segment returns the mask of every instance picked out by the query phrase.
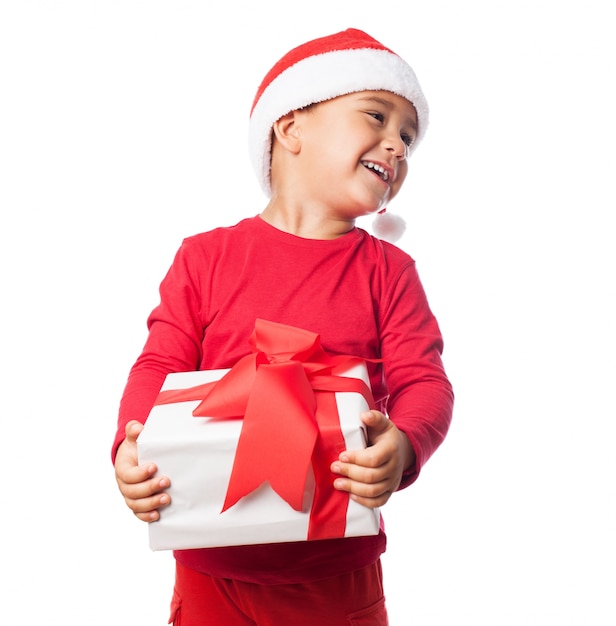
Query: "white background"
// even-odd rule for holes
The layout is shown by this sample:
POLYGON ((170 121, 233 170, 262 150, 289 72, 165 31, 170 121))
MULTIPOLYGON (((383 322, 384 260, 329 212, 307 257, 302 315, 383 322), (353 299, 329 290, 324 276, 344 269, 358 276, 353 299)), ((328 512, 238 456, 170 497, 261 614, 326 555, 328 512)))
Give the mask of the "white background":
POLYGON ((450 435, 412 488, 396 495, 384 509, 389 535, 385 580, 392 626, 612 626, 616 623, 614 398, 615 301, 613 235, 615 160, 614 23, 608 1, 412 1, 227 2, 136 0, 7 0, 0 6, 0 74, 1 436, 1 622, 15 626, 151 626, 166 624, 173 574, 170 554, 149 552, 146 526, 134 519, 117 493, 109 455, 119 400, 127 374, 145 339, 145 318, 158 299, 157 287, 183 237, 260 212, 265 203, 248 162, 246 139, 248 112, 256 87, 273 62, 297 43, 349 27, 363 28, 413 64, 431 105, 431 127, 413 159, 406 187, 389 209, 405 215, 409 230, 399 245, 414 256, 446 341, 445 361, 458 398, 450 435))

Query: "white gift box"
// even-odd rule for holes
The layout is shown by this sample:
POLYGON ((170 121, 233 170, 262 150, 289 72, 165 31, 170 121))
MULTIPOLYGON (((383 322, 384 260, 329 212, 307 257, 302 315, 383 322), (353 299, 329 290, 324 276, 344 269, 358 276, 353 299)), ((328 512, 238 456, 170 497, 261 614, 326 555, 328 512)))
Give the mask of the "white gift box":
MULTIPOLYGON (((148 525, 151 550, 188 549, 307 540, 314 486, 314 474, 310 469, 304 491, 304 503, 301 511, 295 510, 273 490, 268 481, 226 510, 222 512, 242 425, 242 419, 219 419, 193 416, 193 411, 200 401, 184 401, 154 406, 138 439, 139 463, 155 462, 160 474, 170 477, 171 485, 168 490, 172 503, 162 509, 160 519, 148 525)), ((334 392, 346 449, 365 448, 365 431, 359 415, 370 407, 360 393, 334 392)), ((381 511, 365 507, 347 498, 345 537, 378 534, 381 511)), ((184 389, 219 380, 228 370, 210 370, 169 374, 161 390, 184 389)), ((365 365, 355 365, 339 375, 359 379, 370 385, 365 365)))

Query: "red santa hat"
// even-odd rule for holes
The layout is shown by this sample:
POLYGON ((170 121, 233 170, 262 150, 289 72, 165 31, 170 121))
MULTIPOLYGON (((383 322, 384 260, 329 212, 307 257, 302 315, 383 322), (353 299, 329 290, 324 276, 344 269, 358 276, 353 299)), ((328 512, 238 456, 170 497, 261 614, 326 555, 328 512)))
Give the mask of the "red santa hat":
POLYGON ((258 89, 252 105, 249 128, 249 149, 251 161, 261 187, 268 198, 271 194, 270 182, 271 132, 273 124, 285 114, 309 105, 350 93, 367 90, 383 90, 392 92, 409 100, 416 109, 418 121, 418 133, 410 150, 415 148, 424 135, 428 124, 428 106, 414 71, 400 56, 364 32, 356 29, 348 29, 341 32, 313 40, 294 48, 279 60, 267 74, 258 89))

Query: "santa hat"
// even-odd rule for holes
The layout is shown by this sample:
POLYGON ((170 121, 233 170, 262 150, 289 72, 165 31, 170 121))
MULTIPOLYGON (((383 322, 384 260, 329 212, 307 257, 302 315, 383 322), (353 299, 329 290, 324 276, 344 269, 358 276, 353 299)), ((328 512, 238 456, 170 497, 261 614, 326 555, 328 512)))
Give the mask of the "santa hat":
POLYGON ((272 126, 281 117, 294 110, 343 95, 364 90, 383 90, 392 92, 409 100, 415 107, 418 120, 418 132, 411 149, 415 148, 424 135, 428 124, 428 106, 414 71, 402 58, 366 33, 356 29, 348 29, 341 32, 313 40, 296 47, 280 59, 267 74, 258 89, 252 106, 249 127, 249 149, 251 161, 261 187, 268 198, 271 194, 270 181, 271 135, 272 126))

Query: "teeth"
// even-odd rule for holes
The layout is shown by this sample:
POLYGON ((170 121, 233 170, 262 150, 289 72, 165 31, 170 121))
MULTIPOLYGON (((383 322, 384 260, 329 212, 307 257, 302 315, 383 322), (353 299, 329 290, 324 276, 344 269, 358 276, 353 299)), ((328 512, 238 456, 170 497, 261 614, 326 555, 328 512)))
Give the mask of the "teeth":
POLYGON ((377 172, 384 181, 387 181, 389 177, 388 173, 383 167, 376 164, 372 162, 363 162, 364 166, 377 172))

